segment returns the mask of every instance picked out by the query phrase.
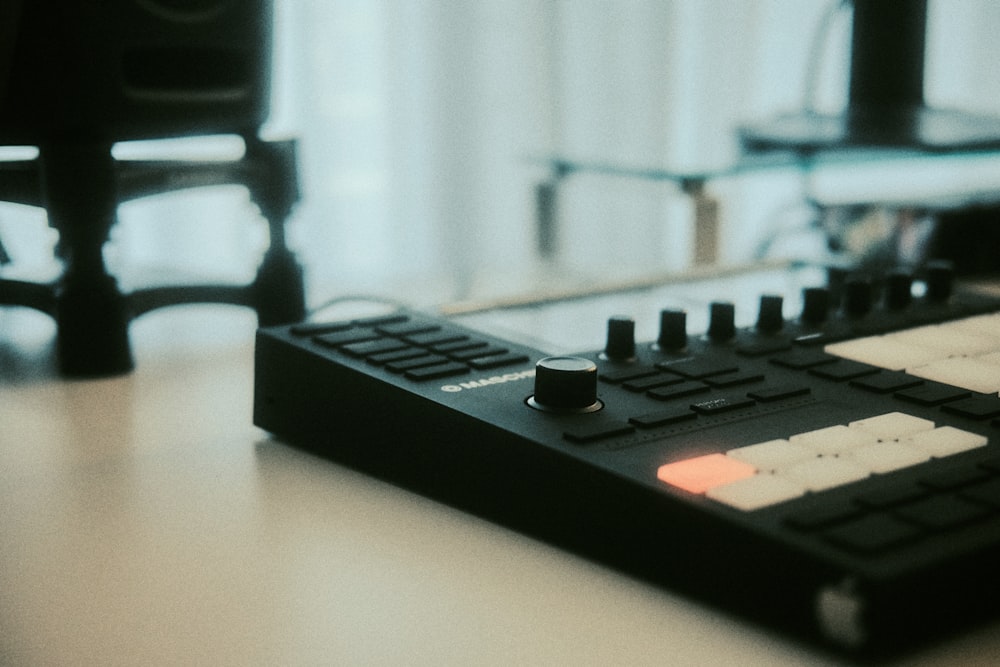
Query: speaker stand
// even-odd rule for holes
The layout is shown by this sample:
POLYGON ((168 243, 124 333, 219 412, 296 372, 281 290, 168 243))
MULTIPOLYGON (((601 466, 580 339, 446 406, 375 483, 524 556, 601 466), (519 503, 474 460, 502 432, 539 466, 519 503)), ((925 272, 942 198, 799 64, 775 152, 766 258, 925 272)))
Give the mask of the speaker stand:
POLYGON ((127 329, 132 319, 157 308, 190 303, 220 303, 253 307, 262 326, 297 321, 305 317, 303 271, 285 241, 285 223, 299 197, 294 141, 265 141, 249 133, 242 135, 247 149, 239 160, 224 162, 203 162, 115 160, 109 143, 77 140, 41 144, 37 159, 0 163, 0 200, 45 207, 50 224, 59 234, 58 254, 63 263, 62 275, 52 284, 0 279, 0 305, 26 306, 50 315, 57 325, 56 348, 60 374, 71 377, 119 376, 135 368, 127 329), (116 220, 120 202, 174 190, 223 184, 243 184, 269 225, 269 244, 253 281, 246 285, 197 285, 153 287, 124 294, 104 263, 103 247, 116 220))

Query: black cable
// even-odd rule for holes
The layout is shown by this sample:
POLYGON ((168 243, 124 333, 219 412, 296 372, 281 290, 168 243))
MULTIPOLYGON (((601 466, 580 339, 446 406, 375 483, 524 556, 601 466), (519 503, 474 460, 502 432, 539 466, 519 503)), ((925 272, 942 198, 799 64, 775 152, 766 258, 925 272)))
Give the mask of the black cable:
POLYGON ((353 302, 377 304, 400 309, 407 307, 403 303, 382 297, 360 294, 345 295, 334 297, 322 302, 308 310, 306 316, 306 321, 310 320, 317 313, 331 307, 345 303, 353 302))
POLYGON ((834 21, 842 10, 853 7, 852 0, 834 0, 827 7, 820 21, 807 59, 806 80, 806 88, 804 92, 803 107, 806 112, 816 112, 816 89, 818 82, 823 51, 826 45, 834 21))

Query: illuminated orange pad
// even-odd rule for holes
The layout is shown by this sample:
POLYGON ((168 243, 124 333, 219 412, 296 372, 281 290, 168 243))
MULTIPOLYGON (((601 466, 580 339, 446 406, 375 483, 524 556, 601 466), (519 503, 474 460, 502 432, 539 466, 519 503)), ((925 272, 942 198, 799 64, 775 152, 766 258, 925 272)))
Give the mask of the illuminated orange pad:
POLYGON ((712 488, 752 476, 756 473, 756 468, 752 465, 728 457, 722 454, 712 454, 663 465, 658 468, 657 476, 661 481, 689 492, 698 494, 703 493, 712 488))

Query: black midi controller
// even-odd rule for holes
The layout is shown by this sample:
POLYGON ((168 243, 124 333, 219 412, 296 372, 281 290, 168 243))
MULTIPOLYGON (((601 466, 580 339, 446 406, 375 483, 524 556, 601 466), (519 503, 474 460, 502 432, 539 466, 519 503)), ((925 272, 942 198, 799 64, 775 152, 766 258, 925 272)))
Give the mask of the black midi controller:
POLYGON ((910 276, 895 273, 876 287, 864 280, 804 290, 801 313, 786 319, 781 296, 761 296, 755 326, 736 327, 732 303, 713 302, 706 333, 690 333, 683 310, 662 310, 656 341, 637 343, 630 317, 611 317, 604 349, 557 356, 431 315, 405 309, 375 318, 264 328, 257 334, 254 423, 288 442, 789 634, 858 655, 882 655, 910 649, 920 642, 1000 616, 1000 305, 995 299, 954 290, 949 276, 931 273, 915 291, 910 276))

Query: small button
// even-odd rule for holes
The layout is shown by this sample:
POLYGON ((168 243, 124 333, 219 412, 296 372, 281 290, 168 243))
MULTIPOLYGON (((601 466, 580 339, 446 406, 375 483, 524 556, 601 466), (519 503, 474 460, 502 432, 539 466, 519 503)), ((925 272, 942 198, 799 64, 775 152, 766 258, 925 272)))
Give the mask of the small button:
POLYGON ((831 543, 848 550, 868 554, 883 552, 915 540, 921 536, 921 531, 917 528, 885 514, 874 514, 828 530, 824 534, 824 538, 831 543))
POLYGON ((938 530, 956 527, 974 522, 989 515, 990 511, 983 507, 951 496, 933 496, 927 499, 914 504, 901 507, 894 512, 897 517, 924 527, 938 530))
POLYGON ((788 525, 798 530, 809 531, 828 527, 849 521, 858 517, 863 513, 862 509, 855 505, 848 503, 838 503, 836 504, 822 505, 798 511, 786 517, 784 521, 788 525))
POLYGON ((992 507, 996 510, 1000 510, 1000 479, 991 479, 993 480, 964 489, 960 495, 963 498, 992 507))
POLYGON ((806 386, 787 385, 787 386, 768 387, 757 389, 747 392, 747 396, 761 402, 771 402, 811 394, 811 389, 806 386))
POLYGON ((449 342, 435 344, 428 346, 432 351, 443 354, 447 354, 470 349, 489 347, 486 341, 471 339, 465 339, 449 342))
POLYGON ((952 402, 947 404, 942 407, 943 411, 971 419, 978 420, 983 420, 995 417, 1000 416, 1000 398, 993 396, 978 396, 952 402))
POLYGON ((338 347, 349 344, 363 342, 377 339, 381 337, 375 330, 367 328, 352 328, 350 329, 314 336, 313 340, 322 345, 329 347, 338 347))
POLYGON ((835 362, 838 358, 817 349, 797 349, 789 352, 777 355, 769 360, 772 363, 781 366, 798 370, 803 370, 835 362))
POLYGON ((929 382, 921 386, 896 392, 895 396, 903 400, 925 406, 930 407, 936 406, 971 396, 970 391, 956 387, 933 382, 929 382))
POLYGON ((990 473, 982 468, 968 467, 961 467, 956 469, 940 472, 921 478, 920 483, 932 489, 943 491, 950 491, 981 482, 991 477, 990 473))
POLYGON ((664 426, 686 421, 697 419, 697 414, 686 407, 648 413, 634 417, 629 417, 629 422, 642 428, 648 428, 664 426))
POLYGON ((527 355, 514 353, 493 356, 481 357, 470 359, 466 362, 473 368, 479 370, 486 370, 526 363, 530 360, 527 355))
POLYGON ((490 356, 497 356, 509 353, 507 348, 492 346, 487 346, 485 347, 478 347, 459 350, 450 352, 448 356, 459 361, 463 361, 490 356))
POLYGON ((395 336, 411 336, 416 334, 439 331, 441 327, 440 325, 429 321, 407 321, 407 322, 384 324, 377 327, 377 330, 384 335, 395 336))
POLYGON ((915 484, 908 483, 906 484, 898 484, 882 485, 860 494, 856 497, 857 502, 867 507, 878 509, 883 509, 913 502, 928 496, 928 490, 915 484))
POLYGON ((469 373, 469 368, 463 364, 455 362, 448 362, 448 363, 412 369, 405 372, 405 377, 411 380, 418 381, 423 381, 448 377, 469 373))
POLYGON ((598 441, 629 434, 634 432, 634 427, 629 424, 611 423, 599 422, 591 424, 578 426, 564 431, 564 438, 573 442, 580 443, 588 443, 598 441))
POLYGON ((452 331, 441 330, 439 331, 428 332, 405 336, 406 341, 412 344, 426 346, 438 345, 468 340, 468 336, 452 331))
POLYGON ((871 365, 845 360, 838 360, 836 362, 809 369, 809 373, 818 377, 829 380, 840 382, 878 373, 879 369, 871 365))
POLYGON ((632 366, 622 369, 615 369, 602 371, 599 375, 599 379, 609 383, 614 384, 658 374, 659 370, 651 366, 632 366))
POLYGON ((634 392, 643 392, 654 388, 676 384, 678 384, 684 381, 682 377, 661 373, 652 376, 640 378, 621 383, 622 388, 634 392))
POLYGON ((377 354, 396 351, 409 347, 404 343, 396 339, 386 338, 384 339, 378 339, 357 343, 348 344, 341 347, 341 350, 348 355, 358 358, 362 358, 377 354))
POLYGON ((385 368, 391 372, 398 373, 403 373, 410 370, 422 367, 443 364, 450 361, 448 358, 438 355, 425 354, 425 355, 408 359, 395 361, 385 364, 385 368))
POLYGON ((704 380, 708 385, 718 388, 724 388, 759 382, 764 380, 763 374, 749 371, 737 371, 739 372, 729 373, 707 378, 704 380))
POLYGON ((700 379, 732 372, 739 370, 737 366, 727 361, 697 358, 674 362, 666 362, 657 364, 658 368, 668 372, 683 376, 690 379, 700 379))
POLYGON ((374 354, 367 357, 366 360, 369 364, 381 366, 389 363, 423 356, 427 354, 426 350, 419 348, 410 347, 394 351, 374 354))
POLYGON ((772 338, 757 338, 739 344, 735 347, 735 351, 738 355, 750 357, 757 357, 786 351, 791 349, 792 345, 789 339, 781 337, 774 337, 772 338))
POLYGON ((914 387, 923 384, 923 381, 905 373, 899 372, 883 372, 877 374, 859 378, 850 381, 850 385, 875 393, 884 394, 914 387))
POLYGON ((698 394, 709 391, 709 387, 703 383, 691 381, 664 387, 655 388, 645 393, 649 397, 658 400, 669 400, 698 394))

